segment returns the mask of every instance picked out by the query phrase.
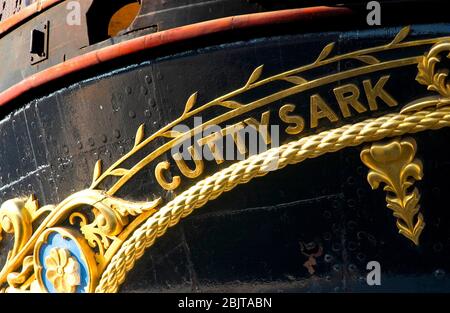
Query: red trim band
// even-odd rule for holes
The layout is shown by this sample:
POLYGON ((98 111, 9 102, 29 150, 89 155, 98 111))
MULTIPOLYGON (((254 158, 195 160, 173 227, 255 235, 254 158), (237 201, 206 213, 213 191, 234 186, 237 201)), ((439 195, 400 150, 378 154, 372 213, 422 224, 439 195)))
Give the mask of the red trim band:
POLYGON ((17 13, 5 19, 4 21, 0 22, 0 36, 3 36, 5 32, 6 32, 21 23, 28 18, 39 12, 48 8, 64 0, 38 0, 38 1, 24 8, 17 13))
POLYGON ((305 20, 311 20, 317 17, 325 17, 346 14, 350 14, 352 10, 345 8, 317 7, 286 10, 252 14, 242 15, 217 19, 175 28, 143 36, 100 49, 78 56, 56 65, 41 71, 22 80, 22 81, 0 93, 0 106, 4 105, 19 96, 30 90, 62 77, 107 61, 148 49, 168 44, 228 30, 245 28, 270 24, 284 23, 305 20))

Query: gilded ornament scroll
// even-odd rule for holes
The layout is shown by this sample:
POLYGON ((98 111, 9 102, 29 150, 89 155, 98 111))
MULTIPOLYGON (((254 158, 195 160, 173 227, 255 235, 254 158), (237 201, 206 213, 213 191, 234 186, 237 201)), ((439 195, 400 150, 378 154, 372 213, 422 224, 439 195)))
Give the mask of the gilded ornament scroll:
MULTIPOLYGON (((72 194, 57 205, 41 207, 34 197, 12 199, 3 203, 0 209, 1 235, 14 236, 14 244, 0 273, 0 280, 6 291, 83 292, 114 292, 146 248, 150 245, 170 227, 210 200, 256 177, 267 175, 267 162, 277 159, 277 169, 348 147, 414 132, 450 126, 450 112, 446 79, 447 72, 438 64, 447 46, 448 37, 406 41, 411 28, 405 27, 389 42, 383 45, 335 55, 335 43, 328 43, 318 54, 313 62, 275 75, 265 77, 262 65, 254 69, 239 88, 201 104, 195 91, 188 97, 178 118, 152 134, 146 136, 143 124, 137 129, 133 147, 117 161, 105 168, 101 159, 94 166, 92 183, 88 189, 72 194), (439 92, 440 98, 424 99, 408 104, 398 113, 396 106, 400 104, 382 88, 389 77, 384 75, 375 82, 363 81, 364 88, 370 90, 369 109, 376 110, 376 97, 381 97, 392 112, 383 116, 337 127, 307 136, 299 133, 286 144, 236 163, 194 184, 167 204, 160 198, 139 202, 119 198, 114 195, 138 173, 181 141, 192 136, 212 124, 219 124, 241 116, 244 122, 249 119, 248 113, 300 93, 348 79, 406 66, 419 66, 418 82, 427 85, 429 90, 439 92), (434 44, 427 56, 415 55, 399 59, 382 59, 377 53, 434 44), (306 80, 308 71, 346 60, 356 61, 357 67, 306 80), (238 102, 238 96, 276 82, 278 87, 282 82, 284 87, 265 97, 246 103, 238 102), (207 111, 222 112, 198 127, 182 134, 174 127, 207 111), (164 142, 133 164, 132 158, 155 142, 155 138, 164 142), (107 178, 112 180, 112 185, 105 191, 102 185, 107 178), (42 221, 36 226, 37 218, 42 221)), ((416 147, 413 139, 392 141, 388 146, 375 145, 362 155, 363 160, 371 169, 369 182, 375 189, 382 183, 386 184, 395 196, 388 195, 387 201, 398 220, 397 225, 404 236, 417 243, 424 224, 422 215, 418 212, 419 191, 408 189, 411 179, 418 180, 422 177, 422 166, 414 157, 416 147), (395 162, 397 170, 390 170, 388 162, 395 162)), ((204 164, 197 160, 195 170, 183 167, 180 176, 167 185, 174 189, 178 187, 176 180, 198 178, 203 173, 204 164)), ((173 163, 155 167, 160 171, 154 175, 161 178, 169 166, 184 164, 175 158, 173 163)), ((340 105, 345 106, 342 90, 335 87, 335 91, 340 105)))

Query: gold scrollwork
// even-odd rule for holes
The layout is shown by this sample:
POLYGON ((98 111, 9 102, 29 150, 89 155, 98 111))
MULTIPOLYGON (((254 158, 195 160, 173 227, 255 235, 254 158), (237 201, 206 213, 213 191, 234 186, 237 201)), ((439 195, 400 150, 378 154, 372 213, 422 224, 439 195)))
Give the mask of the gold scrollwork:
MULTIPOLYGON (((389 50, 443 43, 448 37, 404 41, 411 30, 406 26, 387 44, 333 56, 334 42, 326 45, 312 63, 263 79, 263 65, 255 69, 241 87, 204 104, 197 106, 197 93, 193 93, 187 100, 180 117, 146 138, 143 124, 137 129, 133 148, 113 164, 103 171, 101 159, 94 166, 92 183, 89 189, 75 193, 55 206, 40 207, 33 197, 26 199, 19 198, 7 201, 0 208, 0 230, 14 235, 14 244, 0 273, 0 283, 8 283, 10 291, 37 290, 47 291, 41 273, 46 266, 57 265, 56 273, 69 264, 61 261, 73 257, 56 246, 53 255, 58 255, 58 261, 43 262, 39 256, 39 252, 51 231, 69 232, 67 236, 78 242, 86 242, 81 249, 88 256, 86 261, 90 272, 90 283, 86 291, 116 291, 135 261, 154 241, 157 236, 162 236, 167 228, 176 225, 180 219, 189 215, 194 208, 201 207, 209 200, 255 177, 268 174, 267 164, 275 158, 279 160, 278 168, 350 146, 411 132, 450 126, 450 108, 426 108, 424 99, 411 110, 339 128, 303 138, 237 163, 190 188, 161 208, 162 199, 145 202, 135 202, 113 197, 115 193, 137 173, 176 144, 200 131, 209 125, 222 123, 295 94, 345 79, 389 69, 413 65, 423 62, 426 57, 416 56, 393 60, 380 60, 376 53, 389 50), (361 66, 310 80, 304 78, 303 73, 322 66, 349 59, 359 61, 361 66), (196 116, 213 107, 222 107, 226 112, 185 133, 175 132, 175 126, 188 119, 196 116), (240 103, 235 98, 248 91, 275 82, 285 82, 287 87, 250 103, 240 103), (127 169, 123 164, 158 137, 168 140, 127 169), (108 191, 102 191, 100 186, 107 177, 115 177, 116 181, 108 191), (34 230, 33 223, 38 217, 42 220, 34 230), (102 273, 102 277, 97 287, 97 275, 102 273), (60 227, 69 220, 71 226, 60 227), (417 119, 413 124, 408 119, 413 117, 417 119)), ((75 264, 70 266, 71 277, 68 284, 59 283, 59 276, 52 274, 46 275, 58 291, 72 291, 76 289, 75 264)), ((412 213, 418 206, 413 205, 415 200, 410 200, 402 223, 404 236, 411 228, 408 222, 412 213)), ((423 66, 419 65, 419 72, 435 71, 434 63, 428 62, 423 66)), ((436 80, 437 89, 442 83, 442 78, 428 75, 421 78, 423 82, 428 82, 430 77, 436 80)), ((409 235, 413 241, 420 235, 421 225, 409 235)), ((187 177, 199 174, 188 168, 184 168, 187 177)), ((399 197, 408 197, 409 193, 399 187, 399 197)), ((196 166, 199 172, 203 171, 202 166, 196 166)))
POLYGON ((358 146, 366 142, 378 141, 385 138, 399 136, 404 134, 450 127, 450 106, 438 108, 434 107, 407 113, 391 113, 384 116, 344 126, 298 139, 256 155, 232 165, 195 184, 159 209, 157 213, 152 216, 136 229, 130 237, 124 242, 102 274, 95 292, 116 292, 130 270, 147 249, 155 243, 158 237, 163 236, 168 229, 177 225, 180 220, 187 217, 195 210, 200 208, 210 201, 219 197, 222 193, 230 191, 240 184, 247 183, 257 177, 266 176, 269 172, 265 167, 276 159, 278 170, 292 164, 297 164, 311 158, 316 158, 328 153, 336 152, 348 147, 358 146))
POLYGON ((450 85, 447 79, 450 70, 444 67, 437 68, 438 64, 442 62, 443 53, 447 59, 450 55, 450 41, 441 41, 433 46, 427 54, 423 57, 421 61, 418 65, 418 73, 416 80, 421 84, 426 85, 428 90, 437 92, 441 95, 446 98, 450 98, 450 85))
POLYGON ((431 48, 421 59, 418 63, 418 73, 416 77, 416 81, 427 87, 427 90, 439 93, 439 95, 435 95, 416 100, 405 106, 404 107, 401 112, 404 113, 429 107, 438 107, 450 105, 450 84, 448 80, 449 69, 443 64, 443 57, 449 58, 450 54, 450 40, 441 40, 434 44, 431 48))
MULTIPOLYGON (((112 195, 125 185, 133 176, 158 157, 180 142, 200 132, 211 125, 217 125, 235 117, 265 106, 293 95, 337 81, 373 72, 416 64, 421 60, 421 56, 416 56, 394 60, 382 61, 373 55, 383 51, 432 44, 446 40, 448 37, 425 39, 410 41, 404 41, 410 32, 410 26, 401 29, 392 41, 383 45, 350 52, 344 54, 332 56, 335 44, 331 42, 324 47, 314 62, 262 79, 264 65, 257 67, 241 87, 204 104, 197 106, 197 91, 188 97, 181 116, 148 137, 144 138, 144 125, 140 126, 137 131, 133 148, 108 168, 102 171, 102 161, 98 160, 95 167, 91 188, 99 188, 100 184, 108 177, 114 176, 118 179, 107 192, 112 195), (308 81, 300 75, 319 67, 339 62, 344 60, 356 60, 362 64, 361 66, 308 81), (282 81, 290 83, 288 87, 255 101, 244 104, 236 101, 236 97, 249 91, 278 81, 282 81), (214 107, 222 107, 228 110, 224 113, 184 133, 174 130, 176 125, 214 107), (123 168, 122 164, 157 138, 164 138, 169 139, 130 168, 123 168)), ((163 186, 169 190, 177 188, 180 184, 179 177, 174 177, 172 182, 166 182, 161 173, 156 174, 163 186)), ((160 162, 159 167, 165 169, 168 165, 160 162)))
MULTIPOLYGON (((24 200, 20 198, 6 201, 0 208, 0 218, 2 222, 2 229, 8 233, 14 233, 15 239, 13 249, 9 252, 7 260, 0 273, 0 279, 6 278, 11 290, 30 289, 36 274, 36 267, 33 272, 30 261, 34 256, 34 262, 36 266, 36 248, 43 233, 64 222, 68 217, 73 226, 77 217, 81 219, 80 230, 86 239, 90 250, 95 251, 95 262, 89 262, 90 267, 95 267, 95 272, 101 272, 120 245, 125 237, 140 223, 146 218, 155 213, 161 199, 147 202, 133 202, 111 196, 102 191, 89 189, 71 195, 56 206, 48 206, 40 208, 34 196, 24 200), (44 213, 48 213, 38 227, 34 231, 32 222, 44 213), (83 210, 86 206, 91 208, 93 218, 83 210), (21 264, 23 269, 19 272, 15 271, 21 264)), ((93 286, 89 290, 93 290, 93 286)))
POLYGON ((367 179, 372 189, 377 189, 381 183, 385 185, 383 190, 387 192, 386 198, 387 206, 394 212, 393 214, 397 219, 397 226, 401 234, 412 241, 417 245, 419 244, 419 237, 425 225, 423 216, 419 211, 420 208, 419 203, 420 195, 419 191, 416 187, 411 191, 408 190, 413 185, 415 180, 421 180, 423 175, 422 164, 420 160, 415 158, 416 150, 416 141, 412 138, 399 139, 395 138, 386 143, 374 143, 369 147, 363 149, 360 156, 363 163, 370 168, 367 179))
POLYGON ((5 201, 0 207, 0 240, 2 240, 2 231, 14 234, 14 244, 12 249, 8 255, 7 260, 9 260, 18 254, 18 253, 25 245, 29 240, 33 232, 32 225, 33 221, 44 213, 52 210, 55 206, 46 206, 39 209, 39 204, 33 195, 28 198, 18 198, 5 201))

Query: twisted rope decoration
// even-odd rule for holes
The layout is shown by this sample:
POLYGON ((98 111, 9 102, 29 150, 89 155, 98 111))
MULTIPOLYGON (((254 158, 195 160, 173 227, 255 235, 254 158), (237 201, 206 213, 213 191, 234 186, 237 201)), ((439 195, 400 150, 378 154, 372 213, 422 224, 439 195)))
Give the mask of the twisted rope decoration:
POLYGON ((95 292, 116 292, 125 279, 126 274, 132 269, 135 263, 143 254, 146 249, 153 245, 156 239, 164 235, 168 228, 176 225, 179 221, 192 213, 194 209, 202 207, 209 201, 217 198, 224 192, 230 191, 239 184, 247 183, 253 178, 263 176, 269 173, 273 168, 274 161, 278 162, 276 169, 280 169, 290 164, 299 163, 309 158, 314 158, 330 152, 334 152, 350 146, 356 146, 366 142, 380 140, 387 137, 391 137, 450 126, 450 107, 434 107, 415 112, 389 114, 382 117, 366 120, 362 122, 345 126, 306 137, 269 150, 232 165, 199 182, 182 193, 163 207, 138 228, 122 245, 102 275, 95 292))

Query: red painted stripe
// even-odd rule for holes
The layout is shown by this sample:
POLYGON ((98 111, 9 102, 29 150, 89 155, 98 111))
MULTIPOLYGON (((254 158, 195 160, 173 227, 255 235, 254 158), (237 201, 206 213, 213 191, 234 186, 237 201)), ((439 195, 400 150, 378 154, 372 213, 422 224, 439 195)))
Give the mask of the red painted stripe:
POLYGON ((4 105, 19 96, 30 90, 67 75, 117 58, 148 49, 176 42, 187 40, 206 35, 234 29, 239 29, 270 24, 284 23, 305 20, 305 21, 312 20, 318 17, 326 17, 345 14, 351 14, 351 10, 344 8, 318 7, 286 10, 244 15, 222 18, 175 28, 143 36, 100 49, 78 56, 56 65, 30 76, 13 86, 0 93, 0 106, 4 105))
POLYGON ((0 37, 6 32, 12 28, 17 26, 24 21, 35 14, 48 8, 64 0, 38 0, 38 1, 24 8, 17 13, 5 19, 4 21, 0 22, 0 37))

